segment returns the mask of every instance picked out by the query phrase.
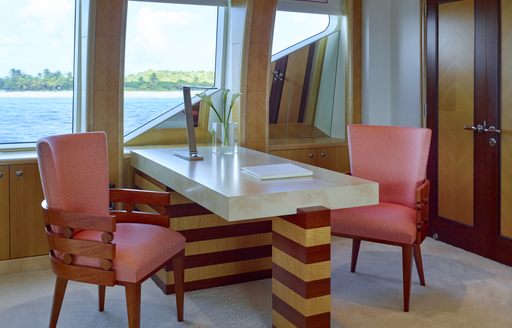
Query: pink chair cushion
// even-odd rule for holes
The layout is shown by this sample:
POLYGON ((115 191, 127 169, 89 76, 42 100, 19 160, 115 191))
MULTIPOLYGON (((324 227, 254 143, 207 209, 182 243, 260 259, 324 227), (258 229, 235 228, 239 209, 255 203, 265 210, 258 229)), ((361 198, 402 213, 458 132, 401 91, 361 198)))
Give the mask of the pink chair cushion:
POLYGON ((427 164, 431 135, 431 130, 420 128, 409 128, 389 126, 348 125, 348 139, 350 158, 351 175, 374 181, 379 182, 379 198, 381 202, 390 202, 415 208, 415 190, 425 181, 427 164))
POLYGON ((331 228, 333 234, 341 234, 364 238, 368 238, 405 244, 413 244, 416 239, 416 211, 406 206, 386 202, 382 202, 378 205, 336 210, 331 211, 331 228))
MULTIPOLYGON (((185 245, 185 238, 180 234, 167 228, 153 225, 132 223, 120 223, 116 225, 113 243, 116 244, 116 256, 113 262, 113 268, 116 272, 116 280, 122 282, 127 282, 134 283, 138 282, 167 261, 170 258, 182 250, 185 245)), ((101 232, 93 231, 81 231, 74 235, 73 239, 101 241, 101 232)), ((99 261, 93 258, 77 256, 72 264, 99 267, 99 261)))

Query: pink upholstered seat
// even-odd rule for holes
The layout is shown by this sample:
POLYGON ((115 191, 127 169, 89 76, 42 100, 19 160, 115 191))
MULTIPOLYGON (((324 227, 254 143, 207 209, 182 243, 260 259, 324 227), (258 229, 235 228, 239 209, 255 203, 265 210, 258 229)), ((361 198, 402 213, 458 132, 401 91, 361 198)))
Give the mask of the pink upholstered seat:
MULTIPOLYGON (((116 225, 116 229, 113 242, 116 246, 116 256, 113 262, 113 268, 116 274, 116 280, 122 282, 137 282, 144 278, 160 265, 183 249, 185 245, 185 239, 181 234, 163 227, 145 224, 129 223, 121 223, 116 225)), ((101 241, 101 233, 97 231, 82 231, 74 235, 73 239, 92 240, 101 241)), ((99 267, 98 261, 90 258, 77 256, 73 264, 99 267)))
POLYGON ((428 221, 428 196, 429 184, 426 180, 426 169, 430 145, 431 131, 427 129, 386 126, 349 125, 347 129, 351 172, 353 176, 379 182, 379 205, 337 210, 331 213, 332 234, 353 239, 353 246, 351 272, 355 271, 361 239, 401 246, 403 251, 404 267, 404 311, 408 311, 409 302, 411 253, 413 249, 421 282, 424 286, 424 280, 421 259, 420 244, 425 237, 428 221))
POLYGON ((406 206, 384 202, 382 202, 378 205, 347 209, 340 211, 333 211, 331 215, 332 226, 332 230, 341 232, 348 235, 359 236, 365 238, 389 241, 404 244, 413 244, 416 239, 416 211, 406 206))

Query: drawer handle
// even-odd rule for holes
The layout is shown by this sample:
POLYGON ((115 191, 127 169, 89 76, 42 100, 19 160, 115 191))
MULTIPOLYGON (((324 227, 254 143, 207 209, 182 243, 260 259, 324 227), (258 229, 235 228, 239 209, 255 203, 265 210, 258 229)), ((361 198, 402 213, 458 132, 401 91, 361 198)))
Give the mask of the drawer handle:
POLYGON ((16 176, 19 177, 23 176, 24 173, 23 170, 17 170, 15 173, 16 176))
POLYGON ((2 172, 0 172, 0 177, 1 179, 4 175, 4 173, 2 172))
POLYGON ((325 152, 321 152, 321 156, 324 157, 326 157, 326 153, 325 152))
POLYGON ((311 158, 313 158, 313 156, 314 158, 313 153, 308 153, 308 157, 311 158))

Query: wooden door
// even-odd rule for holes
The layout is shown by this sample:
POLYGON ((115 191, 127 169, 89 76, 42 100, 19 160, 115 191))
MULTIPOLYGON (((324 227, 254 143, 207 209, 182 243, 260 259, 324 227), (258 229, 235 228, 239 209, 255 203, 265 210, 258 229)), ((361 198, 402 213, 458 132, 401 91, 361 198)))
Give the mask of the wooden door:
POLYGON ((45 254, 49 251, 44 230, 44 224, 41 207, 43 196, 38 168, 36 164, 20 164, 10 166, 10 252, 11 258, 18 258, 45 254))
MULTIPOLYGON (((512 242, 503 236, 500 215, 500 190, 506 185, 512 185, 512 181, 500 184, 500 151, 501 147, 500 122, 500 0, 427 0, 427 126, 433 130, 432 145, 428 173, 432 183, 431 198, 431 233, 434 237, 484 256, 512 265, 512 242)), ((512 220, 512 206, 511 213, 506 220, 512 220)), ((512 234, 512 222, 508 231, 512 234)))

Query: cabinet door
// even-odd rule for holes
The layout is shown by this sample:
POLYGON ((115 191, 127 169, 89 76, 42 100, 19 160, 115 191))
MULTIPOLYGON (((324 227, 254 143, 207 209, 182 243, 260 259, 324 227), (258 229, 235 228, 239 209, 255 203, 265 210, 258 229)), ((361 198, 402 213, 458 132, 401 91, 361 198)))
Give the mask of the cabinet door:
POLYGON ((16 258, 40 255, 46 254, 48 250, 47 242, 44 230, 44 224, 41 206, 43 195, 37 164, 26 164, 22 165, 10 165, 10 250, 11 258, 16 258))
POLYGON ((327 169, 339 172, 349 172, 350 168, 348 154, 348 147, 332 147, 330 148, 322 148, 318 149, 318 166, 327 169))
POLYGON ((293 149, 289 150, 277 150, 271 151, 271 154, 277 156, 304 163, 312 165, 317 165, 317 153, 316 149, 293 149))
POLYGON ((9 193, 9 166, 5 165, 0 167, 0 260, 4 260, 9 258, 9 193))

